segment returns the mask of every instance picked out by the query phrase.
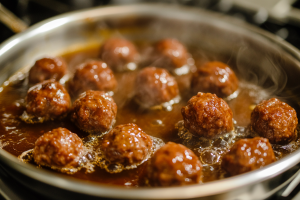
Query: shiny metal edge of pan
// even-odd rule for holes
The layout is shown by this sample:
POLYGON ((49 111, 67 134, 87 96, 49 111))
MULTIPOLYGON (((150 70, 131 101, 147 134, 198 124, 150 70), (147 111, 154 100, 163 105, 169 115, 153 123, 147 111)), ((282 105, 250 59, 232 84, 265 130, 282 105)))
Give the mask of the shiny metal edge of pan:
MULTIPOLYGON (((255 190, 256 185, 269 185, 273 178, 280 177, 282 173, 292 168, 300 162, 300 148, 298 150, 278 161, 263 168, 251 172, 217 181, 201 184, 177 187, 155 188, 128 188, 98 184, 87 182, 64 176, 44 170, 35 168, 34 166, 22 163, 15 157, 3 150, 0 150, 0 161, 4 169, 12 176, 17 172, 26 176, 35 181, 40 182, 53 187, 72 192, 97 197, 104 197, 126 199, 180 199, 204 197, 228 199, 241 195, 245 192, 251 193, 256 192, 255 198, 260 194, 262 198, 271 190, 267 187, 263 190, 255 190)), ((20 44, 29 46, 26 42, 38 35, 45 33, 50 33, 67 26, 77 21, 83 20, 87 18, 97 18, 128 14, 143 15, 152 15, 160 17, 170 17, 182 20, 195 21, 211 21, 216 26, 226 29, 234 28, 238 32, 246 32, 254 35, 261 39, 276 43, 280 47, 295 60, 300 61, 300 54, 298 50, 280 38, 247 24, 219 14, 213 13, 199 9, 161 4, 142 4, 138 5, 117 6, 96 8, 64 14, 44 21, 33 26, 24 32, 16 35, 1 44, 0 51, 0 66, 6 66, 9 61, 9 57, 13 54, 20 44)), ((291 175, 288 180, 293 179, 291 175)))

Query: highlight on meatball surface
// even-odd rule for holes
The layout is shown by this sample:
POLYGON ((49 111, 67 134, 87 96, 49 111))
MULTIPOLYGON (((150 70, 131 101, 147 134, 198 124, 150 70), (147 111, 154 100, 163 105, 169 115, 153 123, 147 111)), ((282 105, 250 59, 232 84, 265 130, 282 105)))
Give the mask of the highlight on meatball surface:
POLYGON ((260 137, 256 137, 251 139, 242 139, 238 141, 233 145, 228 153, 223 156, 222 161, 222 168, 224 169, 232 176, 258 169, 271 163, 276 160, 273 150, 270 143, 269 143, 268 139, 260 137))
POLYGON ((104 136, 101 147, 107 160, 112 163, 116 163, 126 165, 133 165, 141 162, 146 159, 146 158, 151 151, 152 144, 152 140, 149 135, 144 132, 136 124, 130 123, 129 124, 119 125, 117 126, 104 136))
POLYGON ((168 39, 163 39, 159 41, 154 44, 153 55, 151 56, 151 60, 154 60, 152 64, 158 67, 167 69, 171 72, 173 72, 178 75, 184 74, 188 72, 188 71, 184 72, 180 72, 179 68, 186 67, 188 66, 188 62, 189 56, 188 52, 186 48, 182 43, 175 39, 167 38, 168 39), (175 73, 177 69, 178 73, 175 73))
POLYGON ((28 90, 27 95, 25 99, 25 107, 26 109, 21 117, 21 119, 27 123, 41 123, 44 121, 53 120, 58 118, 62 118, 66 116, 71 106, 71 102, 69 94, 63 86, 57 82, 53 80, 47 80, 42 82, 35 85, 28 90))
POLYGON ((167 70, 159 68, 153 67, 146 67, 138 73, 136 80, 135 97, 136 102, 142 107, 147 108, 167 102, 179 96, 179 92, 178 85, 174 77, 169 74, 167 70))
POLYGON ((212 93, 217 95, 218 97, 223 98, 228 96, 235 92, 238 88, 238 80, 235 74, 230 68, 229 66, 224 63, 215 61, 213 62, 209 62, 205 64, 201 67, 197 69, 197 70, 193 75, 192 79, 191 86, 193 93, 197 94, 197 92, 212 93))
POLYGON ((233 114, 227 103, 223 99, 219 98, 214 94, 207 93, 203 93, 199 92, 196 96, 194 96, 188 101, 187 105, 182 108, 181 111, 184 121, 184 127, 189 130, 192 134, 208 138, 213 138, 221 134, 226 133, 233 130, 233 114))
POLYGON ((130 70, 134 70, 137 68, 137 64, 140 56, 134 44, 131 42, 125 39, 119 38, 111 38, 106 41, 105 41, 101 47, 100 52, 100 58, 105 62, 115 71, 121 72, 124 71, 130 70))
POLYGON ((46 133, 37 139, 33 152, 34 161, 39 165, 42 165, 52 167, 76 167, 81 156, 83 152, 83 145, 82 141, 77 134, 73 133, 67 129, 63 128, 58 128, 46 133))
POLYGON ((151 159, 147 169, 147 173, 150 185, 155 186, 172 186, 185 185, 199 183, 201 180, 202 167, 201 163, 196 155, 189 149, 181 144, 177 144, 172 142, 168 142, 168 143, 155 152, 155 153, 151 159))
POLYGON ((58 81, 66 74, 67 70, 67 63, 60 57, 47 57, 37 60, 30 70, 29 73, 29 83, 33 84, 41 82, 45 80, 54 79, 58 81))
POLYGON ((102 133, 107 131, 112 128, 112 127, 115 122, 117 111, 117 106, 112 97, 108 95, 102 91, 96 91, 88 90, 80 95, 78 99, 73 103, 70 114, 71 120, 77 127, 86 132, 91 133, 102 133))
POLYGON ((287 104, 275 98, 273 98, 262 102, 255 107, 251 114, 251 125, 252 129, 256 132, 262 137, 268 138, 271 143, 286 144, 297 138, 297 133, 296 129, 298 122, 296 111, 291 107, 287 104))
POLYGON ((72 94, 74 96, 78 95, 88 90, 111 91, 112 91, 116 88, 117 84, 117 82, 114 75, 112 71, 108 66, 107 64, 101 61, 94 60, 82 64, 79 67, 76 71, 73 78, 70 82, 70 83, 69 87, 72 94))

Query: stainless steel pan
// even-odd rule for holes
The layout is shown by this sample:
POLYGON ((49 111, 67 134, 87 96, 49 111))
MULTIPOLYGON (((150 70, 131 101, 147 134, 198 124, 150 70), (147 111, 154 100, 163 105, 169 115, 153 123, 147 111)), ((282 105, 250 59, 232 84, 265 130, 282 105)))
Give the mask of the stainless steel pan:
MULTIPOLYGON (((264 87, 272 94, 288 95, 297 107, 297 94, 300 87, 300 55, 298 50, 278 37, 272 35, 238 20, 202 10, 161 4, 142 4, 136 5, 95 8, 61 15, 45 21, 31 27, 23 33, 18 34, 1 44, 0 53, 0 82, 2 83, 9 77, 21 68, 32 65, 35 60, 41 56, 49 54, 58 54, 64 50, 76 49, 81 46, 97 44, 104 40, 108 35, 121 35, 127 38, 137 40, 155 40, 166 37, 175 37, 189 45, 198 47, 215 55, 216 59, 226 57, 235 63, 234 68, 241 77, 264 87)), ((104 185, 82 181, 37 168, 31 165, 22 163, 15 157, 0 148, 0 159, 1 167, 12 177, 22 183, 27 187, 55 199, 64 199, 68 198, 81 199, 105 197, 123 199, 223 199, 264 199, 286 185, 299 173, 300 149, 278 161, 261 169, 237 176, 203 184, 179 187, 155 188, 128 188, 104 185)))

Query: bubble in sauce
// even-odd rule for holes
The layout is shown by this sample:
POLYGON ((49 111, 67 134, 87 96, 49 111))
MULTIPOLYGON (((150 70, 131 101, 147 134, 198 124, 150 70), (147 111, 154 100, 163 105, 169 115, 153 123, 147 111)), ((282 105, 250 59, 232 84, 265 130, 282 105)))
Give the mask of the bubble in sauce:
MULTIPOLYGON (((111 164, 106 160, 104 155, 100 148, 97 148, 102 138, 105 134, 103 135, 90 135, 82 139, 83 140, 84 148, 82 155, 77 163, 79 163, 78 167, 65 167, 45 166, 57 171, 68 174, 73 174, 81 170, 85 170, 86 173, 91 173, 95 171, 95 167, 97 166, 105 170, 109 173, 119 173, 125 170, 133 169, 137 167, 142 164, 150 158, 158 149, 164 145, 164 143, 161 139, 151 136, 150 137, 153 143, 151 150, 148 154, 145 159, 138 163, 131 165, 125 166, 121 164, 111 164)), ((24 152, 17 158, 21 161, 25 163, 29 163, 33 162, 33 149, 24 152)))

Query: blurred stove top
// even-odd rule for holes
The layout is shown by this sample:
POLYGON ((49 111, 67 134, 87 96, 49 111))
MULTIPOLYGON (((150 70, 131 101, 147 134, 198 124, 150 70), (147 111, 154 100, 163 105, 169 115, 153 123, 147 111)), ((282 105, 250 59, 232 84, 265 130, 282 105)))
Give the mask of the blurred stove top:
MULTIPOLYGON (((29 26, 48 18, 67 12, 90 7, 107 5, 124 4, 144 2, 158 2, 182 4, 187 6, 198 7, 226 14, 240 19, 274 34, 279 36, 299 49, 300 49, 300 9, 300 1, 290 0, 0 0, 1 3, 29 26)), ((42 199, 48 199, 28 190, 7 175, 0 167, 0 199, 7 199, 18 200, 29 199, 33 200, 42 199)), ((300 199, 300 183, 292 192, 288 197, 280 196, 286 187, 281 190, 275 195, 269 198, 269 200, 273 199, 277 200, 300 199)), ((15 34, 13 31, 0 22, 0 44, 4 41, 15 34)))
MULTIPOLYGON (((300 0, 296 1, 292 0, 215 0, 1 0, 1 3, 21 19, 29 26, 48 18, 62 13, 90 7, 117 4, 125 4, 143 2, 160 2, 182 4, 187 6, 200 7, 206 9, 223 13, 246 21, 265 30, 281 37, 299 49, 300 49, 300 39, 299 35, 300 31, 300 4, 300 0)), ((0 43, 16 34, 0 22, 0 43)))

